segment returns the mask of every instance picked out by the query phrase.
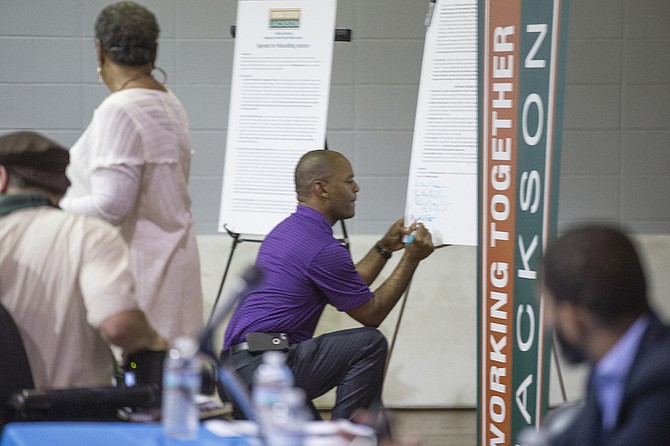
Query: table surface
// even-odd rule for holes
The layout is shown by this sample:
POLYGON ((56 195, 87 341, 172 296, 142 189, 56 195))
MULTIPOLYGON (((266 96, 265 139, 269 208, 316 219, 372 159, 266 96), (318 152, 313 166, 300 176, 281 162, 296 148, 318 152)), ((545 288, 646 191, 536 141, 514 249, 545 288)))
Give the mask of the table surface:
MULTIPOLYGON (((200 425, 197 439, 186 441, 175 440, 165 436, 160 423, 104 422, 33 422, 11 423, 5 426, 0 442, 0 446, 258 446, 260 442, 257 435, 257 425, 248 421, 235 421, 207 420, 200 425)), ((351 423, 347 419, 333 421, 310 421, 303 426, 303 446, 347 446, 352 444, 363 445, 377 445, 377 440, 371 427, 351 423)))
POLYGON ((256 443, 241 437, 222 437, 215 435, 201 425, 199 431, 197 439, 189 441, 172 440, 164 436, 161 424, 141 424, 121 422, 103 423, 91 422, 87 423, 77 422, 39 422, 35 423, 27 422, 25 423, 11 423, 5 427, 0 440, 0 446, 87 446, 91 445, 100 446, 238 446, 252 445, 256 443))

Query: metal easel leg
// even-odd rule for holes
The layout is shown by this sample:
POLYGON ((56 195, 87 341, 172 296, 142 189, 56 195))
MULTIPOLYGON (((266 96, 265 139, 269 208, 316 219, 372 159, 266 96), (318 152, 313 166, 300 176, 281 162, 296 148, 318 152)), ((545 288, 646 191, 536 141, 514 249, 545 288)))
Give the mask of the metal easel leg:
POLYGON ((219 288, 217 293, 216 298, 211 311, 206 326, 209 326, 213 315, 217 307, 219 300, 221 296, 224 284, 230 268, 235 250, 238 244, 241 242, 239 238, 240 234, 231 232, 226 229, 233 239, 231 249, 224 272, 219 288))
POLYGON ((552 350, 554 358, 554 362, 556 367, 558 378, 563 399, 563 403, 567 402, 567 395, 560 365, 559 360, 559 355, 557 350, 556 343, 554 337, 552 337, 552 350))

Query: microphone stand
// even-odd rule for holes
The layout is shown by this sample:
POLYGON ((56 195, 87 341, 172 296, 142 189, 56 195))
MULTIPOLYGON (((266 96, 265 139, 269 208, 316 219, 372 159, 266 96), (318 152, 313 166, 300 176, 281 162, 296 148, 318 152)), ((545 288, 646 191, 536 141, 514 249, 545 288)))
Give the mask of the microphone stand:
POLYGON ((200 341, 200 353, 207 356, 215 366, 216 370, 216 377, 221 386, 232 399, 234 404, 236 404, 247 420, 257 422, 250 395, 246 387, 241 381, 234 370, 223 365, 217 355, 213 352, 212 345, 212 338, 211 334, 200 341))
POLYGON ((214 353, 213 342, 213 335, 216 328, 231 312, 239 300, 244 298, 248 292, 262 280, 262 272, 257 266, 252 266, 242 274, 241 279, 243 285, 234 291, 231 297, 224 302, 220 308, 215 308, 211 315, 208 323, 199 338, 199 349, 201 353, 212 359, 212 363, 216 365, 217 370, 216 375, 222 387, 230 396, 246 418, 251 421, 257 421, 249 393, 233 369, 225 366, 221 362, 218 356, 214 353))

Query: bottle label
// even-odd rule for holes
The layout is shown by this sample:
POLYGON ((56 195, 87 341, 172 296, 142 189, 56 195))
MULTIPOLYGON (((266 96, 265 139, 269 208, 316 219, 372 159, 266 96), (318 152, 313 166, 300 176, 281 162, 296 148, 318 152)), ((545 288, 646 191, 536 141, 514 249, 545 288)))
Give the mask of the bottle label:
POLYGON ((185 372, 166 371, 164 375, 163 387, 175 389, 176 388, 188 391, 192 389, 198 389, 200 384, 200 377, 199 373, 189 372, 185 373, 185 372))

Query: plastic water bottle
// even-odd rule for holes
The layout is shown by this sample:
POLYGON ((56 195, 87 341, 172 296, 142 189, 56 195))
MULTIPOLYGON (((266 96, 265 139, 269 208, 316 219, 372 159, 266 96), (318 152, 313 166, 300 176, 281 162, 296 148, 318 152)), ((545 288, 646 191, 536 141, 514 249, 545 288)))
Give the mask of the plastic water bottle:
POLYGON ((543 429, 537 430, 533 427, 526 427, 520 431, 518 439, 517 444, 521 446, 550 446, 548 435, 543 429))
POLYGON ((255 372, 252 396, 255 413, 262 438, 267 446, 294 446, 302 444, 303 428, 303 423, 307 418, 307 412, 305 406, 305 395, 303 390, 293 387, 294 378, 286 362, 285 354, 277 351, 268 351, 263 354, 263 361, 255 372))
POLYGON ((198 346, 194 338, 187 337, 180 337, 175 340, 174 345, 168 352, 165 359, 163 378, 162 401, 162 423, 165 436, 181 440, 189 440, 197 437, 199 425, 199 411, 195 397, 199 393, 201 384, 200 361, 197 354, 198 346))

